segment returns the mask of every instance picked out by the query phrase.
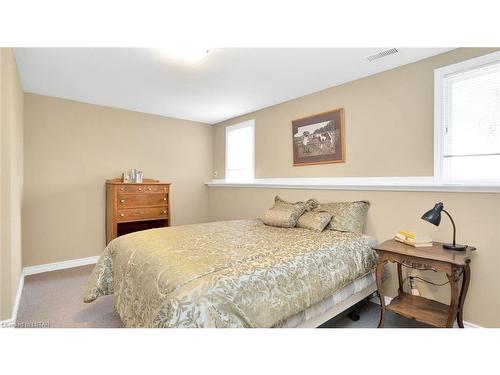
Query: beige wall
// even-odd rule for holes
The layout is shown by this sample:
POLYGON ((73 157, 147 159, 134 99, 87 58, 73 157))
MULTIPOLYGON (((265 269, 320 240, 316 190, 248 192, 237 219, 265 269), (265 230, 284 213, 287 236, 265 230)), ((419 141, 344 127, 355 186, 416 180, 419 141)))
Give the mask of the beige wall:
POLYGON ((30 94, 25 94, 25 189, 23 209, 23 265, 28 266, 98 255, 102 252, 105 244, 105 180, 120 176, 123 170, 134 168, 143 170, 146 178, 153 178, 172 183, 171 211, 174 225, 207 221, 208 215, 208 194, 204 182, 208 179, 212 165, 212 127, 204 124, 30 94))
MULTIPOLYGON (((400 176, 431 176, 433 172, 433 70, 438 67, 454 63, 493 51, 492 49, 458 49, 450 52, 271 107, 215 125, 214 134, 214 170, 222 178, 224 170, 224 127, 248 119, 256 119, 256 177, 400 176), (292 167, 291 120, 344 106, 346 117, 346 163, 303 167, 292 167)), ((465 320, 483 326, 500 327, 500 279, 497 268, 500 261, 498 246, 500 239, 500 194, 405 192, 293 190, 211 187, 209 191, 209 204, 210 220, 259 217, 265 208, 271 206, 274 195, 279 194, 290 200, 314 197, 322 201, 334 201, 368 199, 372 204, 368 217, 366 232, 375 235, 380 241, 389 238, 399 229, 412 229, 432 235, 435 240, 450 241, 451 228, 447 218, 438 229, 418 218, 437 201, 442 201, 454 217, 458 227, 458 238, 460 242, 477 246, 478 250, 472 260, 472 279, 465 309, 465 320)), ((444 302, 449 299, 449 290, 419 283, 424 294, 444 302)), ((388 294, 394 296, 396 292, 395 281, 393 276, 387 284, 388 294)), ((441 282, 445 277, 441 274, 425 274, 427 278, 441 282)))
POLYGON ((21 273, 21 260, 22 256, 21 243, 21 206, 23 183, 23 95, 18 76, 17 66, 11 49, 5 48, 0 48, 0 123, 1 127, 0 138, 0 173, 1 177, 0 192, 0 207, 1 211, 0 222, 0 320, 11 318, 21 273))

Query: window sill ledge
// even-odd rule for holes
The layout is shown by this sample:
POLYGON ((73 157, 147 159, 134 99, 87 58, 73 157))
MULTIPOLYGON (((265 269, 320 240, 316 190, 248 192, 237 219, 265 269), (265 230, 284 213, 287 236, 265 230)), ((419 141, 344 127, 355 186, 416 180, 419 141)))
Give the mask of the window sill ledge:
POLYGON ((437 183, 433 177, 354 177, 350 178, 336 177, 334 178, 273 178, 257 179, 245 181, 228 181, 224 179, 213 179, 205 184, 209 187, 244 188, 265 188, 298 189, 333 190, 353 190, 376 191, 406 191, 429 192, 462 192, 485 193, 500 193, 500 185, 482 184, 443 184, 437 183))

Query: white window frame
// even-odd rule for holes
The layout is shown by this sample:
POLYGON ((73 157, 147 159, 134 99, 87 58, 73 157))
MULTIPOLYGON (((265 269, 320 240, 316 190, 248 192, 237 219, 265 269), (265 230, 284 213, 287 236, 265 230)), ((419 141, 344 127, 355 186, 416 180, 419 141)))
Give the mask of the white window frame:
POLYGON ((443 162, 445 133, 444 128, 443 98, 444 94, 443 80, 447 75, 454 74, 487 65, 500 62, 500 51, 478 57, 458 63, 435 69, 434 74, 434 175, 435 183, 441 185, 473 185, 496 186, 500 186, 499 182, 494 180, 454 181, 455 182, 446 181, 444 178, 443 162))
MULTIPOLYGON (((251 156, 252 164, 251 168, 252 170, 252 175, 250 180, 255 180, 255 120, 251 119, 234 125, 228 126, 225 129, 225 174, 224 176, 227 180, 228 172, 227 174, 228 168, 228 133, 229 131, 247 127, 251 127, 252 131, 252 158, 251 156)), ((242 181, 236 179, 233 181, 242 181)))

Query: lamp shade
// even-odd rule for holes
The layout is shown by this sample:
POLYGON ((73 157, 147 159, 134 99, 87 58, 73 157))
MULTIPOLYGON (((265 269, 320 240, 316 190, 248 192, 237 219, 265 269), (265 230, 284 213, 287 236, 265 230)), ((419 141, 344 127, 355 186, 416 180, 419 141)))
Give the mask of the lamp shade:
POLYGON ((439 202, 440 203, 436 203, 434 207, 430 210, 425 213, 422 217, 422 219, 437 226, 439 226, 441 219, 441 213, 443 209, 444 208, 443 203, 439 202))

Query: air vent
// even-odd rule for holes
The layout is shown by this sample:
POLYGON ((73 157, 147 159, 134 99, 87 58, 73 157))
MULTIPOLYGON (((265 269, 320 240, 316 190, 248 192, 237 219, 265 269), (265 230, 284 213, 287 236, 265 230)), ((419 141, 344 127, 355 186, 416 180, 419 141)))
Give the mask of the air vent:
POLYGON ((369 61, 373 61, 390 55, 398 53, 398 50, 395 48, 391 48, 377 53, 372 55, 366 56, 366 59, 369 61))

